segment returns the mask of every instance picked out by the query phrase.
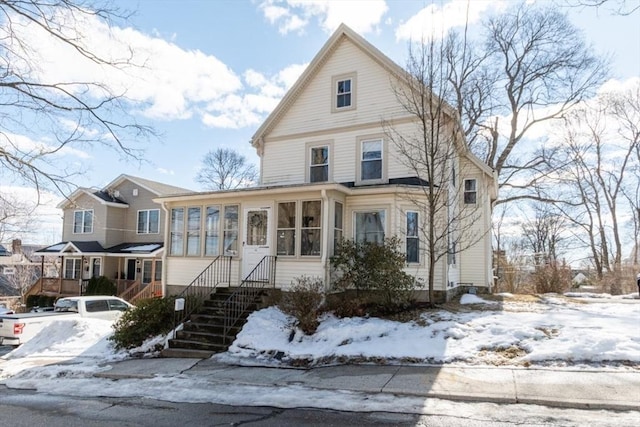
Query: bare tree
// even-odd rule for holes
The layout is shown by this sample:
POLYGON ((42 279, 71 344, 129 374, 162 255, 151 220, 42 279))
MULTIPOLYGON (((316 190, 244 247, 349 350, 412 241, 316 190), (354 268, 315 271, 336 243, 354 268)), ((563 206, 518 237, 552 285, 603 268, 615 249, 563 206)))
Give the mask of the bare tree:
POLYGON ((140 159, 140 151, 134 147, 142 138, 153 135, 153 130, 136 122, 128 112, 129 104, 125 93, 117 93, 100 81, 54 80, 42 72, 38 51, 42 48, 24 34, 37 32, 48 40, 74 53, 78 65, 87 62, 107 69, 113 74, 134 65, 132 52, 127 52, 124 57, 108 57, 97 53, 99 46, 91 46, 81 23, 89 19, 98 20, 108 25, 113 21, 126 18, 116 10, 103 7, 98 1, 72 0, 2 0, 0 5, 0 101, 2 108, 0 115, 0 176, 5 183, 12 181, 26 184, 36 189, 49 188, 68 194, 70 178, 82 171, 61 163, 59 155, 71 148, 86 149, 95 144, 101 144, 115 149, 127 158, 140 159), (48 135, 44 141, 40 135, 48 135))
POLYGON ((230 149, 222 148, 209 151, 203 158, 201 168, 196 177, 196 181, 203 185, 205 189, 214 190, 225 190, 251 186, 258 180, 258 174, 257 170, 253 164, 248 163, 246 158, 242 155, 230 149))
POLYGON ((403 110, 413 119, 409 127, 394 124, 392 119, 383 123, 386 135, 399 154, 399 159, 423 184, 407 192, 406 196, 421 214, 419 229, 428 271, 428 283, 429 301, 433 305, 436 268, 441 260, 448 259, 450 264, 457 255, 479 241, 485 235, 472 225, 481 216, 476 204, 462 207, 460 178, 468 167, 467 158, 463 155, 468 149, 455 111, 445 100, 451 93, 452 67, 448 66, 445 56, 453 50, 454 39, 446 38, 439 41, 433 39, 417 45, 410 46, 405 75, 394 86, 395 95, 403 110))
POLYGON ((35 206, 10 194, 0 193, 0 242, 7 242, 19 237, 26 232, 33 230, 33 222, 34 218, 33 213, 35 206))
POLYGON ((559 3, 561 5, 568 5, 572 7, 587 7, 606 8, 615 14, 624 15, 632 15, 635 11, 640 10, 640 3, 636 0, 564 0, 559 3))
POLYGON ((583 240, 588 243, 599 279, 605 271, 614 273, 616 280, 620 279, 621 266, 623 257, 623 238, 620 217, 621 208, 633 211, 636 207, 631 196, 638 184, 637 163, 640 140, 640 86, 622 94, 617 93, 603 94, 595 102, 577 109, 567 116, 565 122, 565 137, 562 155, 553 159, 552 166, 558 173, 558 182, 564 185, 564 200, 576 200, 580 203, 565 203, 556 205, 564 210, 567 218, 583 230, 583 240), (622 205, 625 201, 630 203, 626 206, 622 205), (631 173, 631 179, 626 178, 631 173))
POLYGON ((543 198, 535 191, 537 182, 548 173, 544 167, 548 153, 542 150, 535 154, 518 155, 518 148, 530 136, 532 127, 563 116, 570 108, 592 93, 603 81, 607 73, 606 63, 595 55, 590 47, 586 45, 580 31, 560 11, 521 4, 485 22, 485 50, 473 49, 477 59, 469 59, 470 50, 457 48, 458 55, 451 56, 450 66, 458 72, 452 78, 456 96, 452 100, 457 107, 471 150, 499 173, 501 193, 500 203, 526 198, 535 199, 543 198))
POLYGON ((566 228, 567 220, 562 214, 553 210, 552 206, 542 203, 535 203, 532 208, 535 215, 534 217, 525 219, 521 224, 523 240, 523 248, 527 249, 533 256, 534 264, 538 266, 556 262, 561 254, 561 250, 567 237, 563 235, 566 228))

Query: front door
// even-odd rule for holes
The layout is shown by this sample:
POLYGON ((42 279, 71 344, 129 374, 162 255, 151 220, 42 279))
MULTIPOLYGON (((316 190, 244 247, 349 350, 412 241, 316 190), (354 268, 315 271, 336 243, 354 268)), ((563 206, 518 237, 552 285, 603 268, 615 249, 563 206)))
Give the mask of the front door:
POLYGON ((126 279, 129 280, 135 280, 136 276, 136 259, 135 259, 130 258, 126 260, 126 279))
POLYGON ((249 208, 244 210, 245 225, 244 230, 242 274, 243 279, 247 277, 264 257, 270 254, 270 208, 260 207, 262 208, 249 208))

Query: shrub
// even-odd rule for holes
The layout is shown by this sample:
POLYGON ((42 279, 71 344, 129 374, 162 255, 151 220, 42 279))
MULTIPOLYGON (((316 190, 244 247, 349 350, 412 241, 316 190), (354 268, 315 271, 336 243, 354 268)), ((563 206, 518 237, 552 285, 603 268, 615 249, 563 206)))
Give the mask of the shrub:
POLYGON ((296 318, 298 327, 306 334, 314 334, 319 324, 318 318, 324 297, 324 286, 320 278, 314 278, 302 276, 295 279, 289 291, 283 295, 279 307, 283 312, 296 318))
POLYGON ((34 307, 49 307, 53 306, 56 299, 57 298, 53 296, 41 295, 29 295, 26 299, 26 305, 27 309, 34 307))
POLYGON ((571 287, 571 272, 569 268, 565 266, 561 266, 555 263, 550 264, 538 267, 532 277, 536 293, 562 293, 571 287))
POLYGON ((401 240, 397 237, 384 239, 383 245, 370 242, 359 243, 352 240, 343 240, 338 243, 336 254, 330 258, 334 277, 333 285, 335 290, 342 291, 355 288, 357 298, 363 298, 367 304, 381 304, 391 310, 395 307, 405 306, 410 302, 416 285, 414 277, 403 271, 406 264, 405 255, 401 250, 401 240))
POLYGON ((101 276, 97 277, 92 277, 89 281, 85 293, 87 295, 115 295, 117 292, 117 288, 115 284, 105 276, 101 276))
POLYGON ((174 305, 175 297, 169 298, 159 298, 147 299, 139 301, 135 307, 125 312, 113 325, 114 333, 109 339, 115 343, 116 349, 128 349, 140 346, 145 340, 162 334, 166 334, 173 329, 174 311, 174 305))

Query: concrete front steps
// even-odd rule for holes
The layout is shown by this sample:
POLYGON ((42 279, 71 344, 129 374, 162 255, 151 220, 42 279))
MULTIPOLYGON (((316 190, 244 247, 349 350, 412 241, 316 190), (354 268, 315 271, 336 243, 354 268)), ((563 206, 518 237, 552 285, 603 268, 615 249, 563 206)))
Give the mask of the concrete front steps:
POLYGON ((211 295, 209 299, 205 300, 201 309, 196 313, 191 315, 188 321, 183 324, 183 329, 176 332, 176 336, 169 340, 169 347, 161 352, 161 357, 198 358, 209 358, 214 354, 226 351, 234 340, 246 322, 247 317, 260 306, 262 293, 253 301, 251 301, 248 307, 228 333, 225 341, 224 330, 224 324, 225 318, 223 304, 237 288, 221 288, 211 295))

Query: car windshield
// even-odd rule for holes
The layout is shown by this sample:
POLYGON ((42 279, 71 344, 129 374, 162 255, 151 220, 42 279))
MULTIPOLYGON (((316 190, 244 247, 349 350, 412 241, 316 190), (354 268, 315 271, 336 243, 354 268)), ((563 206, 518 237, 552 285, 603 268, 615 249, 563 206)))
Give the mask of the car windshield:
POLYGON ((78 304, 76 300, 72 300, 62 299, 55 303, 55 311, 60 312, 70 311, 73 312, 78 312, 78 304))

